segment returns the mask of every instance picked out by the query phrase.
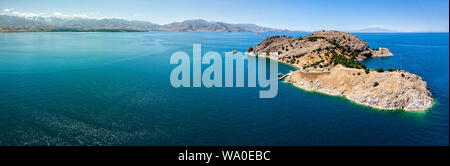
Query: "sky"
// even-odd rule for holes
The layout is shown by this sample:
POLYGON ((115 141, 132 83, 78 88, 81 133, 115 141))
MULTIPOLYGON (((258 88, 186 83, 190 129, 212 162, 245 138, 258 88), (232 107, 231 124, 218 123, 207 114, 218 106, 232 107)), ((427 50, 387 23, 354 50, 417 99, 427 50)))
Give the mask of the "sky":
POLYGON ((36 16, 83 17, 100 19, 101 18, 121 18, 131 20, 148 21, 159 24, 164 24, 192 19, 204 19, 210 21, 218 21, 230 23, 251 23, 266 27, 305 31, 332 30, 350 31, 368 28, 382 28, 402 32, 449 32, 449 0, 443 0, 63 0, 0 0, 0 14, 27 16, 36 16))

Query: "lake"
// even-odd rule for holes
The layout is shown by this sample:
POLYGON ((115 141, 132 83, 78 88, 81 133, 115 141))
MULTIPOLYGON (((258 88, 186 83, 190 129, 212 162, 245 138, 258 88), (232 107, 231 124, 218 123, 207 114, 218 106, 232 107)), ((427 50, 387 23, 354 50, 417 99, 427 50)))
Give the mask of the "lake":
MULTIPOLYGON (((202 45, 202 52, 215 51, 224 56, 224 52, 235 50, 245 52, 250 46, 254 46, 267 37, 283 33, 266 33, 259 35, 252 33, 213 33, 155 32, 141 33, 16 33, 0 34, 0 145, 445 145, 449 143, 449 33, 366 33, 354 34, 366 41, 372 48, 387 47, 394 53, 392 57, 368 59, 362 62, 371 68, 399 68, 421 76, 427 83, 436 101, 435 105, 426 112, 382 111, 356 104, 342 97, 330 96, 318 93, 304 91, 282 82, 278 83, 278 94, 275 98, 267 99, 259 98, 260 87, 210 88, 174 88, 170 83, 170 73, 177 65, 169 64, 171 55, 178 51, 185 51, 192 57, 192 45, 197 43, 202 45)), ((290 65, 278 64, 279 71, 285 73, 293 69, 290 65)), ((309 33, 285 35, 303 36, 309 33)))

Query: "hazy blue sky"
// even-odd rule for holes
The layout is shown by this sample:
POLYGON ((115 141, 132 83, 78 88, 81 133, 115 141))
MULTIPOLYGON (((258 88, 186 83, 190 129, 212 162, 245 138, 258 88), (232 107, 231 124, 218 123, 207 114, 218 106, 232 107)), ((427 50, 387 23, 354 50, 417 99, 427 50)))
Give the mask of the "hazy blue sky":
POLYGON ((428 31, 449 31, 449 0, 307 0, 219 0, 122 0, 63 0, 0 0, 0 14, 31 15, 38 15, 47 16, 51 15, 66 16, 72 16, 76 15, 81 17, 100 18, 106 17, 111 18, 118 17, 126 19, 141 20, 162 24, 190 19, 205 19, 211 21, 220 21, 232 23, 252 23, 268 27, 310 31, 326 29, 345 30, 356 30, 371 27, 378 27, 408 32, 415 31, 423 32, 428 31))

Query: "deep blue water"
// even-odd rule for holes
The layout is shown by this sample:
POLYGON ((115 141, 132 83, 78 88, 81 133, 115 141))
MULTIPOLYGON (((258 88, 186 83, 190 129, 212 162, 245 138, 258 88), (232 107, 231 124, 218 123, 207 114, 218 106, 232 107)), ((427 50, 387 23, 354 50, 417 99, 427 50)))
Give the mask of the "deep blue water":
MULTIPOLYGON (((400 68, 421 76, 428 84, 437 104, 431 109, 422 113, 411 113, 400 111, 381 111, 355 104, 341 97, 336 97, 304 91, 280 82, 277 97, 272 99, 258 99, 259 88, 172 88, 169 78, 170 73, 176 65, 169 65, 170 56, 177 51, 184 51, 192 55, 192 44, 197 43, 202 44, 202 53, 209 51, 217 51, 224 56, 223 52, 233 50, 246 51, 249 46, 254 46, 267 37, 275 34, 256 35, 252 33, 197 33, 150 32, 146 33, 20 33, 0 34, 0 145, 449 145, 449 33, 355 34, 369 43, 373 49, 381 46, 389 48, 396 56, 391 57, 370 59, 362 62, 373 68, 382 67, 387 68, 391 67, 400 68)), ((279 71, 286 72, 293 69, 288 66, 279 63, 279 71)), ((287 34, 297 36, 306 34, 287 34)))

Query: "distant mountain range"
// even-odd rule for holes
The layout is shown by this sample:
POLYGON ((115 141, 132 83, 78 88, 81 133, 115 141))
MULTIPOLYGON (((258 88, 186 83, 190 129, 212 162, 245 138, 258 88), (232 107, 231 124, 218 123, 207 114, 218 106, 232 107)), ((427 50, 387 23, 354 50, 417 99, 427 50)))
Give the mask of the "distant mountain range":
POLYGON ((221 22, 212 22, 200 19, 196 20, 189 20, 181 22, 176 22, 164 25, 160 25, 144 21, 132 21, 121 19, 99 19, 77 18, 42 17, 24 17, 5 15, 0 15, 0 32, 59 32, 64 31, 87 32, 99 31, 108 32, 138 32, 159 30, 162 31, 193 32, 295 32, 290 30, 269 28, 251 24, 233 24, 221 22))
POLYGON ((253 24, 232 24, 221 22, 211 22, 199 19, 197 20, 189 20, 181 22, 175 22, 170 24, 164 25, 158 28, 160 30, 174 31, 187 32, 290 32, 290 30, 280 29, 275 29, 271 28, 263 27, 253 24))
POLYGON ((372 33, 379 32, 396 32, 396 31, 388 29, 378 27, 375 27, 371 28, 366 28, 358 30, 353 31, 356 32, 369 32, 367 33, 374 32, 372 33))

